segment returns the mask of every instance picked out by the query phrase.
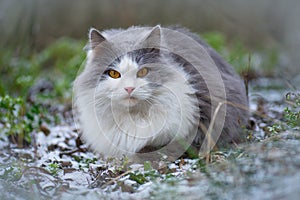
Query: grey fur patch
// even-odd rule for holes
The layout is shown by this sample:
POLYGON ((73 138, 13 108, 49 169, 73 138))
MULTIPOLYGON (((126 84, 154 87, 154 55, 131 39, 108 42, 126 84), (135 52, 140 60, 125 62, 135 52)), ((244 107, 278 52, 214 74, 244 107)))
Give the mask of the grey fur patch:
MULTIPOLYGON (((218 141, 218 146, 224 146, 229 143, 238 143, 246 140, 246 134, 242 132, 241 127, 247 125, 249 116, 248 109, 248 100, 247 98, 244 84, 240 77, 236 74, 233 68, 213 49, 202 40, 197 34, 191 33, 188 29, 181 27, 168 27, 171 29, 185 34, 192 38, 204 47, 213 60, 215 64, 221 72, 222 81, 224 82, 226 93, 227 109, 224 127, 220 138, 218 141)), ((211 104, 209 96, 210 96, 204 80, 194 67, 187 63, 183 63, 184 70, 188 73, 192 74, 190 82, 196 89, 199 102, 199 106, 201 109, 201 113, 202 123, 208 128, 211 118, 211 110, 210 108, 211 104)), ((203 139, 204 139, 205 135, 201 129, 199 129, 198 137, 195 141, 195 145, 200 144, 203 139)), ((177 59, 178 62, 182 62, 182 59, 177 59)))

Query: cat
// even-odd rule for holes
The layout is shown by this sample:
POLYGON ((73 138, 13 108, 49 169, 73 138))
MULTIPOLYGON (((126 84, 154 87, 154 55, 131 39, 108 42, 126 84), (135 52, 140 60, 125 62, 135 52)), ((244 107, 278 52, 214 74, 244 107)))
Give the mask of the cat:
POLYGON ((113 29, 100 32, 92 27, 89 32, 89 42, 86 47, 87 53, 87 58, 84 70, 79 74, 74 83, 74 104, 82 133, 81 137, 93 150, 105 157, 117 157, 151 153, 170 146, 164 153, 177 152, 179 157, 191 145, 199 150, 204 143, 208 143, 207 132, 211 134, 213 144, 220 146, 241 142, 245 140, 245 134, 241 131, 241 127, 246 125, 248 118, 247 108, 248 104, 245 89, 243 82, 230 65, 223 60, 220 55, 208 45, 197 35, 182 27, 170 27, 164 28, 159 25, 153 27, 131 27, 127 29, 113 29))

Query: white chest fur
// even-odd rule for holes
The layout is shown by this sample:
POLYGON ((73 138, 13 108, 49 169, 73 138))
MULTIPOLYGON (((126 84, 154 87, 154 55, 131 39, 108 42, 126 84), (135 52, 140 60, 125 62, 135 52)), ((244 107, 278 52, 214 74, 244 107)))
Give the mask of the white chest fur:
POLYGON ((195 119, 199 112, 193 90, 187 83, 182 73, 176 81, 166 83, 160 91, 159 100, 149 105, 142 104, 132 108, 128 107, 122 107, 111 100, 107 99, 99 104, 95 89, 77 92, 76 102, 80 116, 79 116, 83 133, 82 137, 91 147, 91 148, 105 156, 117 156, 134 154, 146 146, 152 146, 157 147, 165 145, 177 136, 184 137, 188 136, 197 122, 195 119))

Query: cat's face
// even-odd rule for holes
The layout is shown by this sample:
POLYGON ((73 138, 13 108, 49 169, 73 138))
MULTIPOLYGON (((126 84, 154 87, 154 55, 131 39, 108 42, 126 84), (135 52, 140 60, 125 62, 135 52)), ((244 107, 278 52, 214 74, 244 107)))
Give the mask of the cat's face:
POLYGON ((174 73, 170 68, 169 59, 166 59, 166 52, 160 49, 160 26, 144 32, 137 38, 136 34, 128 34, 126 38, 122 37, 121 39, 111 38, 105 34, 101 35, 97 30, 91 30, 90 35, 90 52, 88 55, 88 60, 87 69, 82 77, 83 82, 88 88, 95 89, 96 105, 101 106, 111 104, 126 107, 133 107, 137 105, 150 105, 155 102, 158 103, 160 102, 159 96, 169 90, 164 87, 165 83, 173 79, 174 81, 174 73))
POLYGON ((119 104, 123 106, 130 107, 137 105, 140 101, 146 101, 150 102, 152 96, 154 92, 154 87, 151 86, 151 81, 150 77, 154 72, 149 65, 145 64, 141 65, 135 61, 132 57, 126 56, 120 59, 120 62, 116 63, 112 67, 108 67, 104 72, 102 76, 103 80, 98 84, 97 90, 101 91, 102 95, 106 95, 107 98, 111 99, 113 104, 119 104))

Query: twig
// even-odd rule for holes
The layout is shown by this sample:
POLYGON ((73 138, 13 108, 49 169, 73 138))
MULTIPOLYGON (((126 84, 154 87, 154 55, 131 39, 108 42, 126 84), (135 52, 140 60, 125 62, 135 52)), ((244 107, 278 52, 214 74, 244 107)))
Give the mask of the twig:
POLYGON ((59 156, 62 157, 64 155, 70 156, 75 153, 78 152, 85 152, 88 150, 85 148, 78 148, 76 149, 71 151, 65 152, 60 153, 59 156))
MULTIPOLYGON (((119 179, 132 172, 133 172, 133 170, 129 170, 116 177, 112 179, 100 187, 103 189, 107 186, 111 184, 119 179)), ((97 176, 97 180, 98 178, 100 176, 97 176)))

